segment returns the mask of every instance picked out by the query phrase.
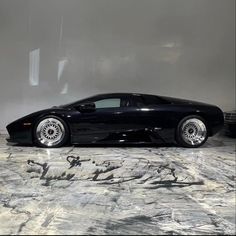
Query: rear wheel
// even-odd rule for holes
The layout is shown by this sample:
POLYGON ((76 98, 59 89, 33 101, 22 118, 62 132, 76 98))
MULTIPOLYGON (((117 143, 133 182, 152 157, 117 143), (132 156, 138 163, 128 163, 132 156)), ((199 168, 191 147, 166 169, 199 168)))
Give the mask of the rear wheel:
POLYGON ((184 118, 179 122, 176 133, 176 140, 181 146, 186 147, 199 147, 205 143, 208 137, 208 134, 207 127, 206 123, 202 117, 196 115, 192 115, 184 118))
POLYGON ((63 120, 58 117, 52 116, 48 116, 39 120, 36 125, 34 131, 34 136, 36 145, 43 147, 51 148, 60 147, 66 143, 68 139, 69 135, 69 131, 67 125, 63 120))

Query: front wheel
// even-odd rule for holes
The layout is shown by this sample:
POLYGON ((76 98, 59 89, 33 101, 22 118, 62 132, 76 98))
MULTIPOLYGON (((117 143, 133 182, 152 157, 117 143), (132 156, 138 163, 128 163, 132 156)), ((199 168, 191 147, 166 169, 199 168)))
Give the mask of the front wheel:
POLYGON ((41 147, 53 148, 60 147, 66 143, 68 139, 69 133, 68 127, 64 121, 58 117, 52 116, 48 116, 39 120, 36 125, 34 131, 35 144, 41 147))
POLYGON ((176 132, 176 139, 177 143, 184 147, 188 147, 192 148, 199 147, 205 143, 208 137, 208 134, 206 122, 205 123, 204 119, 199 116, 192 115, 184 118, 179 122, 176 132))

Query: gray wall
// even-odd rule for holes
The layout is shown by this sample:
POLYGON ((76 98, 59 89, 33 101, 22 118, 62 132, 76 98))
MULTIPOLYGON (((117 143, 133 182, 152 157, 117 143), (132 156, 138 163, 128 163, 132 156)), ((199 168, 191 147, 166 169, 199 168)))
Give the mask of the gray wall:
POLYGON ((0 129, 4 129, 7 123, 28 113, 43 108, 72 101, 97 93, 123 91, 150 93, 194 99, 218 105, 225 111, 235 107, 234 49, 235 31, 234 24, 235 0, 0 0, 0 129))

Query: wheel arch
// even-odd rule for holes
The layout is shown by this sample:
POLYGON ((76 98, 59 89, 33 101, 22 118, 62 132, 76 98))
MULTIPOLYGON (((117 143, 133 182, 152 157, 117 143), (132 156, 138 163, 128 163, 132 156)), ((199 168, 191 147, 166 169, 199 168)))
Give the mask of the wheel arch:
POLYGON ((209 128, 207 120, 206 121, 205 116, 203 116, 198 112, 196 113, 190 113, 187 115, 183 116, 181 120, 179 121, 175 131, 175 141, 180 145, 184 147, 189 147, 194 148, 199 147, 204 144, 207 140, 211 131, 209 128), (199 140, 202 141, 195 144, 192 143, 190 144, 183 139, 180 129, 182 124, 188 120, 194 118, 196 118, 200 120, 204 123, 206 127, 206 131, 208 131, 201 137, 205 137, 204 138, 203 140, 199 140))
POLYGON ((68 141, 66 142, 71 143, 71 128, 68 121, 63 114, 58 114, 52 113, 48 112, 50 113, 42 114, 35 119, 33 123, 31 132, 32 138, 32 140, 33 144, 35 140, 35 135, 34 133, 36 126, 39 122, 41 120, 47 117, 51 117, 58 118, 64 121, 67 126, 69 132, 68 137, 68 141))
POLYGON ((208 115, 206 113, 202 112, 190 112, 186 113, 179 118, 177 124, 176 128, 175 129, 175 137, 176 135, 178 125, 182 119, 183 119, 188 116, 198 116, 202 118, 205 122, 208 134, 208 136, 212 136, 212 128, 209 122, 208 115))

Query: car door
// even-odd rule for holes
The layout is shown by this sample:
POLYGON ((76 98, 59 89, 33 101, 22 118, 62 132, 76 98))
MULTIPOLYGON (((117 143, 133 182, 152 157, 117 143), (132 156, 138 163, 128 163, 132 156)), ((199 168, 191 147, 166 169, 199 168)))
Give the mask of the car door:
POLYGON ((138 129, 143 131, 143 136, 146 140, 153 141, 154 138, 156 143, 158 141, 163 142, 163 139, 161 134, 163 129, 163 123, 165 122, 163 110, 163 106, 162 101, 159 100, 158 97, 150 95, 146 95, 134 94, 132 96, 132 101, 133 107, 136 107, 133 112, 133 116, 137 117, 134 121, 133 127, 138 130, 138 129))
POLYGON ((85 143, 109 142, 110 140, 115 139, 115 134, 116 134, 127 128, 126 122, 127 122, 124 114, 127 108, 127 96, 123 95, 124 96, 109 96, 100 96, 96 98, 92 98, 92 99, 85 102, 90 102, 94 103, 96 108, 94 112, 84 113, 80 114, 76 123, 76 128, 74 138, 73 137, 74 142, 85 143))

